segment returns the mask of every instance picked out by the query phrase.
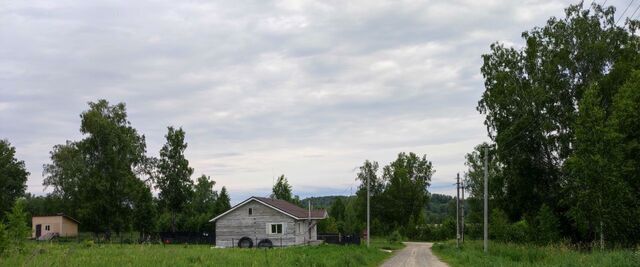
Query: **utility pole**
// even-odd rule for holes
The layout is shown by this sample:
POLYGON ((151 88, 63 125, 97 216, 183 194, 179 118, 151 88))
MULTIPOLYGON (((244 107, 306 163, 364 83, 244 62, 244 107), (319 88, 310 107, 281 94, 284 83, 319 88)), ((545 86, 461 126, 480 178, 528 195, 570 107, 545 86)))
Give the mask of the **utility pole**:
POLYGON ((369 176, 368 174, 366 179, 367 187, 367 231, 367 247, 371 246, 370 245, 370 185, 369 176))
POLYGON ((484 148, 485 155, 484 158, 484 232, 483 236, 484 240, 484 252, 488 254, 488 146, 487 144, 484 148))
POLYGON ((460 192, 460 188, 459 173, 457 176, 456 188, 457 192, 456 203, 456 244, 458 248, 459 246, 460 240, 460 236, 459 229, 460 231, 459 220, 459 215, 460 211, 459 206, 460 192))
POLYGON ((461 192, 462 196, 461 205, 461 222, 462 220, 461 227, 461 239, 462 243, 464 243, 464 239, 465 231, 464 233, 465 225, 465 218, 464 220, 465 212, 465 199, 464 194, 465 188, 464 179, 461 183, 461 192))

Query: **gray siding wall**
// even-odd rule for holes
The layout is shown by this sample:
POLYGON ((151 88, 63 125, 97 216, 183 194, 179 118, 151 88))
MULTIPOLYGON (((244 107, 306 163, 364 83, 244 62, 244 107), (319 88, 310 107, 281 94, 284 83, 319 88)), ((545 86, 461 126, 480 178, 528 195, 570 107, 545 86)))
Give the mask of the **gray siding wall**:
MULTIPOLYGON (((308 241, 308 234, 307 230, 308 224, 306 220, 296 221, 291 217, 253 200, 220 218, 216 222, 216 246, 227 247, 236 246, 239 239, 244 237, 248 237, 252 239, 255 247, 260 240, 267 238, 271 240, 275 246, 288 246, 292 245, 303 244, 308 241), (268 234, 268 223, 283 223, 283 234, 268 234), (250 207, 252 210, 252 215, 247 214, 250 207)), ((312 228, 312 240, 316 240, 317 236, 316 227, 312 228)))

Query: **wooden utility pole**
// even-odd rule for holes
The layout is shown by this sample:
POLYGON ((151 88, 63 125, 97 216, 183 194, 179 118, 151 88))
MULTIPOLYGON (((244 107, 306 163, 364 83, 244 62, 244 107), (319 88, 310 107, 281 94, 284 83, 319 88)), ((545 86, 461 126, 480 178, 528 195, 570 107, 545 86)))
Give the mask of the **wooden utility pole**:
POLYGON ((367 234, 367 247, 371 246, 370 245, 370 187, 369 183, 370 183, 369 179, 369 175, 368 174, 366 179, 367 187, 367 228, 366 232, 367 234))
POLYGON ((461 240, 464 244, 464 239, 465 231, 464 233, 465 225, 465 199, 464 194, 465 188, 464 179, 461 183, 461 195, 462 193, 461 204, 461 240))
POLYGON ((483 235, 484 243, 483 241, 484 247, 484 252, 488 254, 488 146, 487 144, 484 148, 485 155, 484 158, 484 231, 483 235))
POLYGON ((456 188, 457 192, 456 203, 456 244, 458 248, 459 246, 460 240, 460 236, 459 229, 460 231, 459 220, 459 215, 460 211, 459 206, 460 192, 460 188, 459 173, 457 176, 456 188))

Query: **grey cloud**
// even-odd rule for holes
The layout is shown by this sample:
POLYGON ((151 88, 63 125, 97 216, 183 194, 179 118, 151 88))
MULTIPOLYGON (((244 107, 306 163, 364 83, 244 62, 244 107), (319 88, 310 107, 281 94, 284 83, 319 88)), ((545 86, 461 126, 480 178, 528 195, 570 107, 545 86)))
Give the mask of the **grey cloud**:
POLYGON ((0 9, 0 136, 11 141, 31 172, 29 191, 42 192, 41 166, 48 161, 48 153, 55 144, 80 139, 78 114, 87 108, 86 103, 101 98, 116 102, 127 102, 131 124, 147 137, 149 154, 158 155, 168 125, 184 126, 189 144, 187 155, 197 172, 213 176, 218 186, 227 185, 233 199, 268 192, 274 175, 283 173, 289 176, 296 192, 302 196, 313 194, 342 194, 355 184, 353 169, 367 159, 388 163, 401 151, 412 151, 427 155, 435 163, 434 191, 450 193, 446 186, 455 173, 463 171, 464 154, 486 138, 485 129, 475 107, 483 89, 480 54, 488 52, 489 43, 499 40, 520 43, 519 32, 544 23, 550 15, 561 15, 569 1, 256 1, 34 1, 11 1, 0 9))

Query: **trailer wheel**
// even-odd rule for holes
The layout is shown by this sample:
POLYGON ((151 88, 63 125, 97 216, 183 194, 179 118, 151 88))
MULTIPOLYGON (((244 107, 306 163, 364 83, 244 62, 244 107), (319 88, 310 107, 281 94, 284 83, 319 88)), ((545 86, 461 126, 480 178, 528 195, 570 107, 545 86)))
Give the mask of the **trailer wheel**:
POLYGON ((271 240, 267 239, 264 239, 260 241, 257 246, 259 248, 272 248, 273 246, 273 244, 271 240))
POLYGON ((248 237, 242 237, 238 242, 238 247, 241 248, 252 248, 253 246, 253 241, 248 237))

